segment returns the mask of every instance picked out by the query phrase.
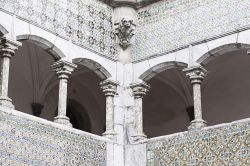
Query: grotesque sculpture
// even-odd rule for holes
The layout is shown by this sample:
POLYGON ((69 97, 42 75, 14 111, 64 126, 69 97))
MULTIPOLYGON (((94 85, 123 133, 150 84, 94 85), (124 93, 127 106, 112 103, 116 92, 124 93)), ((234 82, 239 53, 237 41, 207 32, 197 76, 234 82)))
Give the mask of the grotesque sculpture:
POLYGON ((134 31, 136 26, 133 22, 133 20, 126 18, 122 18, 122 19, 119 23, 115 23, 115 33, 118 37, 120 42, 119 43, 122 48, 126 48, 129 44, 130 46, 130 41, 134 34, 134 31))

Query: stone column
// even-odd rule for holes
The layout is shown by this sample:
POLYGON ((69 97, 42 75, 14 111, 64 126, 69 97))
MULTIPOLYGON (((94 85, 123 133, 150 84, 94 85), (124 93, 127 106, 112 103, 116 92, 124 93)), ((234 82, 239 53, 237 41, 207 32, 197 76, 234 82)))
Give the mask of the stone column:
POLYGON ((61 61, 56 62, 51 66, 56 73, 59 79, 59 90, 58 109, 58 113, 57 117, 54 118, 54 122, 72 127, 72 123, 71 125, 69 118, 66 116, 67 100, 67 84, 69 77, 77 66, 77 65, 71 63, 63 60, 59 60, 61 61))
POLYGON ((9 76, 10 60, 13 55, 14 57, 15 52, 18 48, 18 47, 22 45, 20 42, 9 39, 5 37, 0 39, 0 48, 1 64, 1 69, 0 82, 1 80, 0 89, 0 105, 14 109, 14 104, 13 106, 12 101, 8 96, 8 92, 9 76))
POLYGON ((143 131, 143 119, 142 104, 142 100, 143 98, 149 90, 150 88, 150 86, 144 82, 139 83, 131 84, 130 86, 133 92, 135 103, 135 121, 136 135, 134 137, 136 142, 137 141, 143 140, 147 137, 146 136, 143 131))
POLYGON ((104 134, 103 132, 103 136, 104 136, 110 139, 114 139, 116 134, 114 130, 114 96, 116 95, 117 91, 118 82, 117 82, 110 80, 106 80, 102 82, 101 81, 100 86, 106 97, 106 130, 104 134))
POLYGON ((189 128, 190 130, 195 129, 199 129, 207 126, 206 123, 207 122, 203 120, 202 115, 201 95, 201 84, 204 78, 207 74, 207 70, 201 66, 195 66, 183 70, 186 74, 189 79, 190 79, 193 89, 194 110, 194 119, 195 120, 191 121, 189 128))

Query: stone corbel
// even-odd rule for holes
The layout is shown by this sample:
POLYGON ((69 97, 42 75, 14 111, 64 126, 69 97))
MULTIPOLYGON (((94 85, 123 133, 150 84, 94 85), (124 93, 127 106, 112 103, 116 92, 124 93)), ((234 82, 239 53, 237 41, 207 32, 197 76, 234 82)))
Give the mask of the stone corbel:
POLYGON ((134 33, 136 26, 133 22, 133 20, 128 18, 122 18, 120 22, 114 24, 115 26, 115 33, 117 36, 119 40, 119 45, 124 49, 128 47, 131 43, 131 39, 134 35, 134 33))

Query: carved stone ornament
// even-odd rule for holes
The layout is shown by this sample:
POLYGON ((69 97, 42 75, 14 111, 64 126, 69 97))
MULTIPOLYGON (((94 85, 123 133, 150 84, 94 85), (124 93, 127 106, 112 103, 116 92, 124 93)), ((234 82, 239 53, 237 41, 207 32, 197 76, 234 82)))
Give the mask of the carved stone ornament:
POLYGON ((141 98, 146 95, 146 94, 149 90, 151 88, 150 85, 144 82, 140 82, 142 83, 134 83, 130 85, 130 87, 132 90, 135 98, 141 98))
POLYGON ((184 69, 183 71, 185 72, 187 76, 190 80, 192 84, 199 83, 197 84, 201 84, 202 80, 206 77, 208 72, 207 71, 206 69, 201 66, 195 66, 193 67, 184 69))
POLYGON ((119 39, 119 43, 122 48, 126 48, 127 46, 131 44, 130 41, 131 39, 134 35, 134 31, 136 26, 133 22, 133 20, 126 18, 122 18, 122 20, 118 23, 113 24, 115 25, 115 33, 118 37, 119 39))

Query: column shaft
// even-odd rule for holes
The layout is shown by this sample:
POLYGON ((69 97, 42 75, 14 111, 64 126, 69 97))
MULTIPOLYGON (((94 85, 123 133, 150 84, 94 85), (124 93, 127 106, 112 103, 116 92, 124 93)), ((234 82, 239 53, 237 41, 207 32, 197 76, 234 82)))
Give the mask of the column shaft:
POLYGON ((67 103, 67 85, 69 77, 77 66, 76 65, 66 61, 62 60, 55 62, 52 66, 52 67, 56 73, 59 79, 59 88, 58 107, 58 115, 54 118, 54 122, 61 124, 68 125, 66 126, 72 127, 72 123, 71 125, 70 120, 66 115, 67 103))
POLYGON ((104 136, 112 140, 114 140, 116 134, 114 130, 114 97, 116 94, 118 84, 119 83, 111 80, 106 80, 102 82, 101 81, 100 86, 106 97, 106 130, 104 134, 103 132, 103 136, 104 136))
POLYGON ((113 97, 111 96, 107 96, 106 99, 106 131, 114 132, 114 108, 113 97))
POLYGON ((136 108, 135 113, 135 119, 136 117, 135 122, 136 129, 138 133, 136 134, 140 135, 144 135, 143 128, 143 119, 142 104, 142 98, 135 98, 135 110, 136 108))
POLYGON ((0 43, 1 64, 1 72, 0 77, 1 81, 0 90, 0 105, 3 106, 8 107, 13 109, 14 108, 14 104, 13 106, 12 101, 8 96, 9 77, 10 61, 11 57, 14 56, 15 52, 18 48, 18 47, 22 45, 20 42, 14 41, 5 37, 3 38, 1 38, 0 43))
POLYGON ((194 84, 193 85, 193 91, 194 107, 194 116, 196 120, 202 120, 202 113, 201 98, 201 85, 196 83, 194 84))
POLYGON ((66 116, 67 100, 67 79, 63 78, 62 77, 59 81, 59 93, 58 108, 58 115, 66 116))
POLYGON ((134 141, 140 141, 145 139, 146 137, 146 136, 143 131, 143 111, 142 109, 143 105, 142 100, 143 98, 146 94, 149 91, 150 87, 147 83, 143 82, 139 83, 135 83, 130 85, 131 89, 133 90, 134 98, 135 119, 135 124, 136 134, 132 137, 134 137, 134 141))
POLYGON ((199 129, 205 127, 206 127, 206 121, 203 120, 202 113, 201 94, 201 84, 204 78, 207 74, 207 71, 201 66, 196 66, 182 70, 186 73, 187 76, 190 80, 193 87, 194 113, 194 119, 195 120, 191 121, 189 128, 190 130, 195 129, 199 129))
POLYGON ((1 86, 1 90, 0 93, 2 97, 6 97, 8 96, 8 92, 9 76, 9 71, 10 61, 10 57, 6 56, 4 56, 1 61, 1 84, 2 82, 1 86))

